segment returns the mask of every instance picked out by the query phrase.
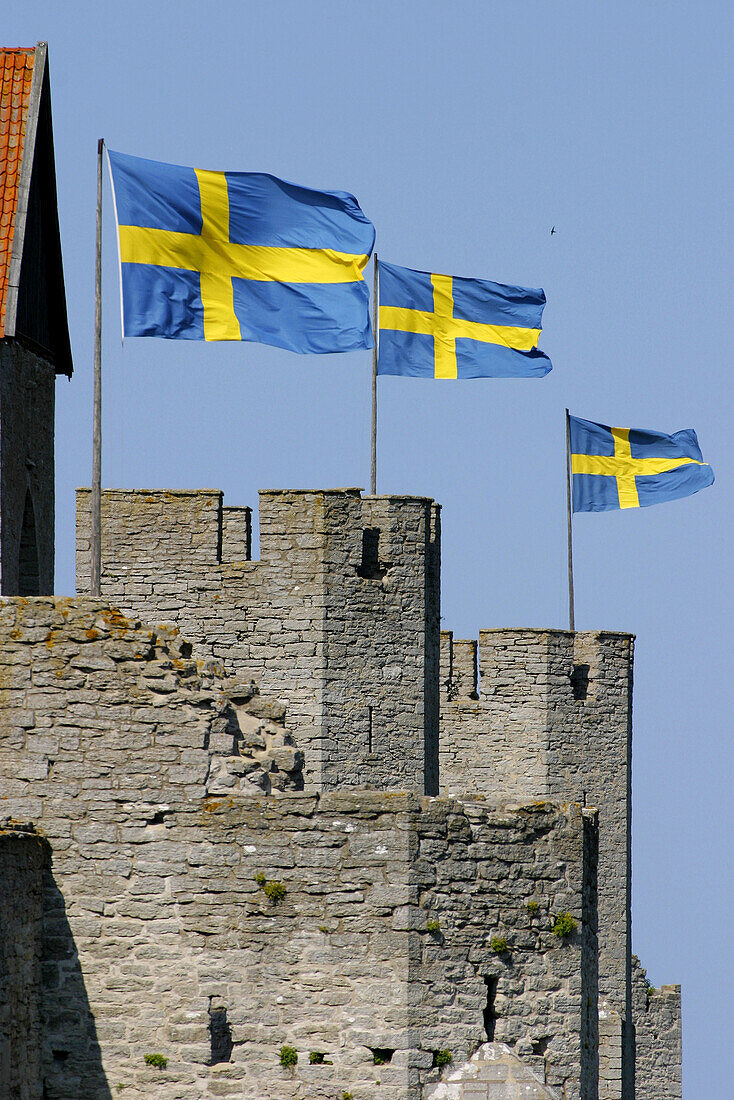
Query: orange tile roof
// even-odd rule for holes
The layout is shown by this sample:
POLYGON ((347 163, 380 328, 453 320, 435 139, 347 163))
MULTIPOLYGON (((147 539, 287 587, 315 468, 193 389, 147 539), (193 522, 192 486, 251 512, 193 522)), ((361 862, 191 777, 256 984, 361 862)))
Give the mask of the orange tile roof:
POLYGON ((5 318, 9 268, 11 260, 15 217, 28 109, 32 82, 35 52, 33 48, 0 48, 0 338, 5 335, 5 318))

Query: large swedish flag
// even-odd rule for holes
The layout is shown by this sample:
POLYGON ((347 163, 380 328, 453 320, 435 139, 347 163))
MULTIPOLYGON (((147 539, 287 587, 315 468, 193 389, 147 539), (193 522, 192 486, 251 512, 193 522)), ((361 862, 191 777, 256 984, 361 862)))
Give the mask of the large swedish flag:
POLYGON ((574 512, 622 509, 648 506, 690 495, 714 482, 713 468, 703 462, 695 431, 689 428, 670 435, 654 431, 612 427, 569 416, 574 512))
POLYGON ((374 228, 350 193, 309 190, 265 174, 201 171, 109 151, 119 232, 125 335, 187 339, 256 341, 303 353, 339 352, 373 346, 369 317, 369 295, 362 273, 374 245, 374 228))
POLYGON ((378 374, 451 379, 485 377, 542 377, 552 369, 550 359, 537 349, 545 298, 543 290, 504 285, 488 281, 428 273, 379 262, 379 351, 378 374))

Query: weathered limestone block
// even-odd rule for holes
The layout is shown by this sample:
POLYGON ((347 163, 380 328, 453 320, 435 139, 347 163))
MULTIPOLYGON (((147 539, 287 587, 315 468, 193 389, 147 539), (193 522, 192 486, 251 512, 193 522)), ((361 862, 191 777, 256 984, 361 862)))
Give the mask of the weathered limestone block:
POLYGON ((637 957, 633 955, 633 988, 637 1059, 636 1070, 636 1100, 682 1100, 682 1042, 681 985, 664 985, 657 989, 650 985, 637 957))
POLYGON ((622 1035, 622 1018, 605 999, 599 1003, 599 1100, 622 1100, 622 1052, 623 1048, 622 1035))
POLYGON ((426 1100, 561 1100, 561 1093, 556 1089, 546 1085, 542 1077, 518 1057, 507 1045, 500 1043, 487 1043, 480 1047, 468 1062, 450 1071, 442 1083, 427 1088, 425 1092, 426 1100))

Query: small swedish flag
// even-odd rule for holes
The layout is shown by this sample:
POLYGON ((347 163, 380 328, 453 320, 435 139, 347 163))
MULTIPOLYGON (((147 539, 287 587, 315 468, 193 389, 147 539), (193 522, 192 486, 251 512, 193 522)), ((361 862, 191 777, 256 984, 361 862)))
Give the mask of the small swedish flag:
POLYGON ((488 281, 428 273, 379 262, 379 349, 378 374, 449 379, 487 377, 542 377, 552 369, 550 359, 537 348, 545 299, 544 290, 504 285, 488 281))
POLYGON ((600 511, 643 507, 688 496, 713 483, 714 473, 710 465, 703 462, 695 431, 687 429, 668 435, 657 431, 612 427, 569 416, 571 461, 573 480, 573 512, 600 511))

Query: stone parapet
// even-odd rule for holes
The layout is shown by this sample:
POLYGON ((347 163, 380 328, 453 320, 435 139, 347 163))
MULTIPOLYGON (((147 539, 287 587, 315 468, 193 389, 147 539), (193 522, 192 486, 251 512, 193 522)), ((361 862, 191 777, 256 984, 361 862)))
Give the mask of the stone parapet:
POLYGON ((655 988, 648 982, 645 969, 641 966, 636 956, 633 956, 633 993, 636 1051, 636 1079, 635 1100, 682 1100, 682 1039, 681 986, 672 984, 655 988))
MULTIPOLYGON (((631 823, 631 723, 633 638, 628 634, 504 629, 480 631, 477 653, 477 679, 472 678, 474 642, 455 642, 449 632, 442 634, 440 759, 441 789, 448 794, 475 791, 495 800, 541 798, 576 801, 598 807, 600 816, 600 991, 625 1022, 631 1015, 630 957, 631 823)), ((624 1060, 629 1074, 635 1058, 630 1028, 624 1035, 624 1060)))
MULTIPOLYGON (((296 738, 306 753, 306 781, 324 788, 347 785, 438 793, 438 683, 440 532, 438 507, 426 497, 362 497, 358 489, 324 491, 265 491, 260 494, 260 561, 249 561, 250 510, 224 508, 219 491, 104 491, 102 498, 102 593, 129 615, 176 625, 192 643, 194 656, 219 659, 233 677, 256 680, 264 691, 286 698, 296 738)), ((89 589, 89 490, 78 490, 77 589, 83 593, 89 589)))

